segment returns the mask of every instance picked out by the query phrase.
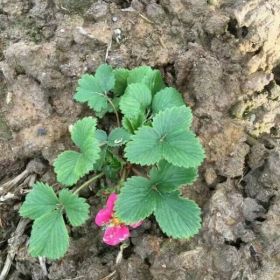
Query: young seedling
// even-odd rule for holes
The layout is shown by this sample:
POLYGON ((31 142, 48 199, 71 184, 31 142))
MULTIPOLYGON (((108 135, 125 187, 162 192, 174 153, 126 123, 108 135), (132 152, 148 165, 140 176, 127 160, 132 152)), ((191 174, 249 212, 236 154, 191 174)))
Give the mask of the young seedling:
POLYGON ((27 196, 20 210, 20 215, 34 220, 29 245, 29 252, 33 257, 43 256, 53 260, 63 257, 69 245, 69 237, 65 222, 65 216, 71 226, 81 226, 89 217, 89 207, 84 198, 78 197, 79 191, 105 176, 108 185, 106 189, 102 188, 98 193, 110 194, 105 207, 100 210, 95 219, 96 224, 105 228, 103 241, 109 245, 117 245, 129 237, 129 227, 134 228, 140 226, 143 220, 153 214, 163 232, 168 236, 175 238, 189 238, 198 233, 201 226, 200 207, 193 201, 181 196, 181 187, 192 184, 197 179, 197 170, 204 158, 204 150, 199 140, 191 129, 192 117, 191 109, 186 106, 181 95, 175 88, 166 87, 159 71, 146 66, 138 67, 132 70, 124 69, 112 69, 110 65, 103 64, 96 71, 95 75, 84 74, 79 81, 74 98, 77 102, 85 103, 93 110, 94 116, 85 117, 74 124, 71 133, 71 138, 77 149, 62 152, 53 163, 58 183, 67 187, 75 186, 84 176, 93 176, 72 191, 65 187, 57 195, 52 187, 41 182, 35 183, 32 190, 27 196), (113 114, 116 127, 106 125, 102 120, 104 116, 113 114), (104 127, 97 128, 98 121, 104 127))

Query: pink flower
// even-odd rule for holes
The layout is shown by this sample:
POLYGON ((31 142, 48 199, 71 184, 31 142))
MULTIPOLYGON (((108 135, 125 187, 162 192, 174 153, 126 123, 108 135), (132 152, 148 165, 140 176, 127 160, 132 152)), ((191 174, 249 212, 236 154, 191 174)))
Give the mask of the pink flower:
MULTIPOLYGON (((106 203, 106 207, 101 209, 100 209, 95 218, 95 223, 99 226, 105 226, 105 230, 103 238, 104 243, 113 246, 117 245, 130 237, 129 227, 119 220, 115 215, 114 210, 115 203, 117 199, 117 194, 113 193, 111 193, 106 203)), ((129 226, 136 229, 138 227, 144 222, 140 221, 136 223, 131 225, 129 226)))

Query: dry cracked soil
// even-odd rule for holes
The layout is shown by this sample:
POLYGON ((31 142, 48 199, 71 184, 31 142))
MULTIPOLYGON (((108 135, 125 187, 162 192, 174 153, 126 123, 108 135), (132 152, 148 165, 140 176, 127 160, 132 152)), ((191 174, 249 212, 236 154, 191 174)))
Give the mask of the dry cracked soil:
MULTIPOLYGON (((280 0, 114 0, 0 0, 0 205, 0 269, 2 273, 7 256, 13 257, 9 273, 0 279, 21 280, 108 279, 134 280, 280 280, 280 134, 280 0), (122 260, 116 265, 116 257, 120 256, 118 248, 109 248, 100 242, 100 231, 90 222, 77 229, 71 229, 71 246, 66 256, 58 261, 39 260, 29 256, 26 249, 30 232, 30 224, 19 220, 18 210, 33 182, 38 179, 51 184, 55 183, 52 163, 57 154, 70 145, 68 126, 80 117, 88 113, 86 107, 75 103, 72 99, 79 76, 86 72, 93 72, 105 59, 114 67, 133 67, 145 64, 159 69, 164 76, 166 83, 179 89, 194 113, 193 128, 199 136, 206 150, 206 159, 200 170, 199 180, 192 186, 184 189, 184 194, 198 202, 203 211, 203 222, 201 232, 190 240, 172 240, 163 235, 152 219, 133 232, 129 245, 122 253, 122 260), (3 184, 12 179, 13 185, 3 184)), ((91 206, 91 216, 95 214, 102 203, 95 195, 96 188, 84 193, 91 206)))

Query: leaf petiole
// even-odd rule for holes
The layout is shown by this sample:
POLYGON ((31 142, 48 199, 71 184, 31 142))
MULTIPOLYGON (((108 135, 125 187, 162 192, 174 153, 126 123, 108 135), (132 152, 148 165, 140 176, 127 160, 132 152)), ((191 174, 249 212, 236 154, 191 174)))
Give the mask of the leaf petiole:
POLYGON ((119 128, 120 126, 120 121, 117 109, 116 108, 112 101, 107 95, 106 93, 104 94, 96 93, 99 95, 105 97, 112 107, 113 110, 116 117, 117 125, 119 128))
POLYGON ((78 191, 80 191, 89 185, 96 180, 100 178, 105 174, 103 172, 99 174, 95 176, 94 176, 84 183, 73 192, 73 194, 76 194, 80 192, 78 191))
POLYGON ((112 107, 115 114, 118 127, 120 127, 120 122, 118 112, 116 108, 111 99, 107 96, 106 97, 108 101, 112 107))

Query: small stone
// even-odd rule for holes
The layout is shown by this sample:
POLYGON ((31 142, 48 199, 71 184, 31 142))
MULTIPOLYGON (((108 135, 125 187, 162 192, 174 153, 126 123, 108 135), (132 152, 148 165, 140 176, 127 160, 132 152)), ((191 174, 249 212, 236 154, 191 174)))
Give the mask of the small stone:
POLYGON ((116 35, 120 35, 122 33, 121 30, 122 29, 115 29, 114 32, 116 35))
POLYGON ((121 36, 122 32, 121 29, 115 29, 114 32, 114 39, 119 43, 122 38, 122 34, 121 36))
POLYGON ((146 10, 148 18, 150 18, 158 22, 163 21, 164 17, 165 17, 165 13, 163 9, 160 5, 155 3, 152 3, 147 6, 146 10))
POLYGON ((76 27, 73 34, 74 40, 77 44, 84 45, 94 46, 101 45, 108 45, 111 39, 112 35, 110 27, 105 23, 104 22, 100 22, 87 27, 84 27, 80 26, 76 27))
POLYGON ((216 181, 217 177, 217 175, 214 169, 215 168, 209 167, 211 168, 207 168, 204 175, 205 180, 207 184, 207 185, 211 185, 216 181))
POLYGON ((46 170, 46 166, 42 161, 38 159, 33 159, 35 160, 31 160, 27 165, 26 170, 27 170, 31 173, 35 173, 39 175, 42 175, 46 170))
POLYGON ((224 33, 226 29, 226 27, 230 19, 226 16, 218 14, 215 14, 207 20, 207 24, 205 21, 205 29, 209 34, 214 35, 219 35, 224 33))
POLYGON ((263 217, 265 213, 265 209, 260 205, 259 205, 255 199, 250 198, 246 198, 244 201, 243 210, 243 214, 246 220, 251 222, 255 220, 260 217, 263 217))
POLYGON ((263 165, 266 157, 267 155, 267 151, 263 143, 258 143, 253 146, 252 146, 250 151, 248 163, 251 169, 253 170, 263 165))
POLYGON ((216 248, 216 250, 212 252, 213 254, 213 263, 216 268, 220 271, 226 273, 234 270, 235 266, 236 268, 240 262, 240 257, 236 248, 232 246, 222 246, 224 247, 216 248))
POLYGON ((143 11, 144 7, 144 5, 138 0, 132 0, 131 3, 131 7, 137 11, 139 12, 143 11))
MULTIPOLYGON (((149 266, 140 258, 134 255, 132 255, 129 259, 125 260, 122 261, 119 266, 119 273, 120 279, 125 279, 149 280, 153 279, 149 271, 149 266)), ((96 279, 98 278, 93 278, 96 279)))
POLYGON ((273 80, 274 76, 272 73, 267 73, 259 71, 249 76, 244 84, 243 89, 246 94, 252 94, 255 92, 259 92, 263 90, 266 85, 267 85, 273 80))
POLYGON ((161 239, 155 236, 149 235, 142 235, 139 239, 137 243, 135 243, 135 248, 134 250, 137 255, 140 256, 142 260, 144 260, 150 256, 158 254, 160 250, 161 239))
POLYGON ((97 21, 102 19, 107 16, 108 10, 108 5, 106 2, 102 1, 101 2, 97 1, 99 2, 94 3, 87 11, 85 15, 85 16, 87 19, 91 19, 97 21))
POLYGON ((37 136, 43 136, 47 135, 47 130, 44 128, 38 128, 37 131, 37 136))

